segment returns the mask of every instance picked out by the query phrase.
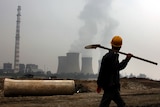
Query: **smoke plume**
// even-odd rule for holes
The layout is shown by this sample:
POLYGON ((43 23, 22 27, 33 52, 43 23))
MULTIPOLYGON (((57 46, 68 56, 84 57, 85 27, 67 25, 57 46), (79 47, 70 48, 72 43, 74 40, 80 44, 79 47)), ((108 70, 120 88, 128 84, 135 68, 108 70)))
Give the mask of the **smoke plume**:
POLYGON ((94 43, 94 41, 95 37, 100 36, 97 38, 101 38, 100 43, 106 42, 107 43, 106 39, 109 38, 106 36, 113 36, 112 32, 115 27, 117 26, 117 22, 113 19, 110 17, 110 13, 111 5, 112 0, 87 0, 86 6, 85 4, 83 11, 80 14, 79 18, 84 22, 84 24, 79 30, 79 35, 78 40, 74 41, 74 42, 71 46, 70 52, 78 52, 82 53, 82 56, 89 56, 93 55, 90 53, 92 52, 91 50, 89 51, 84 49, 85 46, 90 44, 94 43))

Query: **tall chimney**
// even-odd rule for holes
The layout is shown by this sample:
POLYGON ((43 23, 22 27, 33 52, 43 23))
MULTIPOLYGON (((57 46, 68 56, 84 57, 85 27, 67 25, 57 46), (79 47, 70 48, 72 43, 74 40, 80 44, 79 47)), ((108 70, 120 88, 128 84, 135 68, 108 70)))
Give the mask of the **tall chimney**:
POLYGON ((67 53, 67 66, 68 70, 67 68, 67 73, 80 73, 79 59, 79 53, 67 53))
POLYGON ((65 56, 59 56, 58 59, 58 66, 57 73, 59 74, 64 73, 68 73, 66 72, 67 70, 67 57, 65 56))
POLYGON ((82 57, 82 68, 81 72, 84 74, 95 74, 93 73, 92 62, 92 57, 82 57))
POLYGON ((21 12, 20 14, 21 8, 21 6, 18 6, 17 13, 17 19, 16 30, 16 34, 15 47, 15 51, 14 64, 14 73, 20 72, 19 71, 19 50, 20 36, 20 20, 21 12))

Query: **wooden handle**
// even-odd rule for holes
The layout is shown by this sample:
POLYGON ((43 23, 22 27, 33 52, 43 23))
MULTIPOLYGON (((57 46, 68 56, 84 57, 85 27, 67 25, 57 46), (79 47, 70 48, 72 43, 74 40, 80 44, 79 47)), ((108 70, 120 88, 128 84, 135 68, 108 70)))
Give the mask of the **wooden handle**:
MULTIPOLYGON (((136 56, 133 55, 132 57, 146 62, 157 65, 159 64, 157 63, 146 59, 136 56)), ((107 48, 103 46, 99 46, 99 48, 107 49, 108 50, 113 50, 108 48, 107 48)), ((125 55, 127 55, 127 53, 121 52, 119 51, 118 53, 125 55)))

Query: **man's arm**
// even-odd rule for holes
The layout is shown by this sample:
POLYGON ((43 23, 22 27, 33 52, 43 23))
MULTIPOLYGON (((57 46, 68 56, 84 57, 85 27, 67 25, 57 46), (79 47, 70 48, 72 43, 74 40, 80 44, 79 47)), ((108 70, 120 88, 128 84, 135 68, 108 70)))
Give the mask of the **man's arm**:
POLYGON ((120 70, 124 69, 127 65, 133 55, 129 53, 125 56, 127 57, 121 62, 120 61, 119 68, 120 70))

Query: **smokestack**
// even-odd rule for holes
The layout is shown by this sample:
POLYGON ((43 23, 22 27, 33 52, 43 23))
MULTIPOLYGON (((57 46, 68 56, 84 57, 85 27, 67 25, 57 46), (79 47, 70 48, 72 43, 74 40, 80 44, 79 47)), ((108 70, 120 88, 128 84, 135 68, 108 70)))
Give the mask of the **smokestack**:
POLYGON ((67 65, 66 63, 68 70, 67 68, 67 73, 80 73, 79 59, 79 53, 67 53, 67 65))
POLYGON ((65 56, 59 56, 58 59, 58 66, 57 73, 59 74, 63 73, 67 73, 67 57, 65 56))
POLYGON ((19 71, 19 50, 20 36, 20 20, 21 12, 20 14, 21 8, 21 6, 18 6, 17 13, 17 21, 16 30, 16 34, 15 47, 15 51, 14 64, 14 73, 20 72, 19 71))
POLYGON ((82 57, 82 68, 81 72, 84 74, 95 74, 93 73, 92 62, 92 57, 82 57))

